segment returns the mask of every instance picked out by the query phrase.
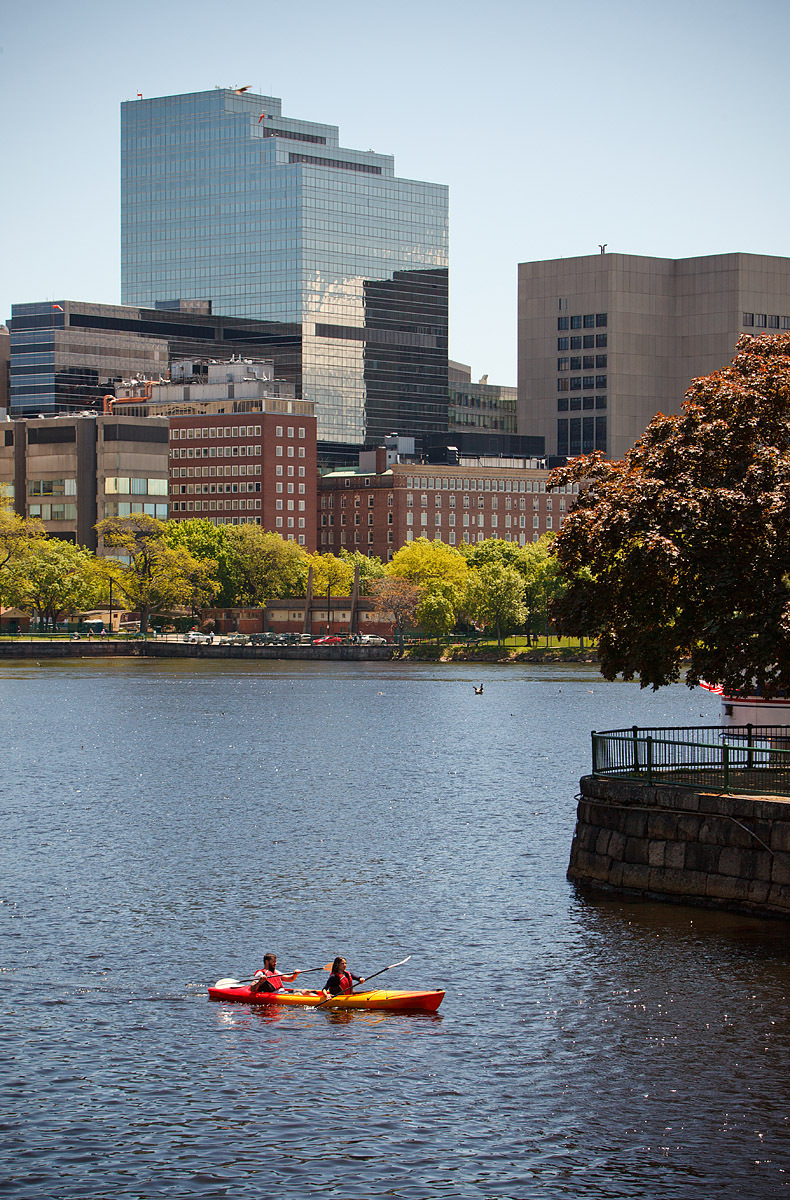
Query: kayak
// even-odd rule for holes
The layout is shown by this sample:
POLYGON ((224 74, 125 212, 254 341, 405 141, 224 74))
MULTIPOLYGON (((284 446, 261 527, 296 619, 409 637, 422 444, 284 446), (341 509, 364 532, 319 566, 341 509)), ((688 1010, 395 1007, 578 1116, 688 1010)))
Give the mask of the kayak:
POLYGON ((249 986, 226 986, 208 987, 209 999, 216 1001, 285 1006, 318 1007, 328 1010, 355 1010, 409 1012, 436 1012, 446 993, 440 990, 428 991, 381 990, 351 993, 326 1000, 321 991, 310 991, 250 992, 249 986))

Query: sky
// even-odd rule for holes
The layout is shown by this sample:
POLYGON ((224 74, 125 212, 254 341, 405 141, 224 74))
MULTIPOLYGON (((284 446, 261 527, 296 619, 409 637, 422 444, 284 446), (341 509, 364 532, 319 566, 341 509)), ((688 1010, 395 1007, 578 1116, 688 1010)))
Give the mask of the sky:
POLYGON ((139 0, 127 6, 92 0, 40 0, 36 5, 2 0, 0 10, 0 100, 3 116, 0 204, 0 321, 10 317, 11 304, 61 298, 108 303, 120 301, 119 176, 119 103, 128 99, 251 84, 254 91, 281 97, 287 116, 339 125, 341 146, 394 154, 396 175, 450 185, 450 355, 497 384, 516 384, 517 263, 607 250, 672 258, 738 251, 790 256, 787 44, 790 31, 790 0, 732 3, 728 0, 565 0, 561 3, 531 0, 400 0, 394 4, 307 0, 285 7, 238 0, 224 6, 208 0, 139 0))

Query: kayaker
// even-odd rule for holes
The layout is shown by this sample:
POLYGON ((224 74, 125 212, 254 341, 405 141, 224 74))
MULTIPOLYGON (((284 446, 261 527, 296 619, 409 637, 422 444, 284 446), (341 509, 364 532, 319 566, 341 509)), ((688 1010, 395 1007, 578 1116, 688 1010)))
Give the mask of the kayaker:
POLYGON ((332 966, 332 972, 324 986, 323 994, 333 996, 352 993, 353 983, 355 981, 361 984, 365 982, 364 977, 355 976, 347 970, 346 958, 339 956, 334 959, 332 966))
POLYGON ((253 981, 250 986, 250 992, 255 993, 260 991, 269 992, 276 992, 282 990, 285 982, 294 982, 300 973, 298 969, 287 975, 276 973, 277 957, 273 954, 265 954, 263 968, 256 971, 253 981))

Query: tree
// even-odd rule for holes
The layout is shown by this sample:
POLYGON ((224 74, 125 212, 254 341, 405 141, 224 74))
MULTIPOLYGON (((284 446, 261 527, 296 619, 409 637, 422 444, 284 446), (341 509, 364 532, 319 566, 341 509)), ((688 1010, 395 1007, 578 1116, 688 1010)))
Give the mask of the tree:
POLYGON ((600 670, 609 680, 619 674, 655 688, 678 680, 687 662, 686 682, 693 687, 703 678, 733 692, 759 690, 767 697, 790 687, 790 334, 741 338, 730 366, 692 382, 679 416, 658 415, 621 462, 605 462, 599 454, 575 460, 552 474, 552 483, 587 482, 553 544, 567 588, 552 610, 560 630, 575 635, 599 635, 600 670))
POLYGON ((354 569, 359 568, 359 595, 368 596, 373 594, 373 588, 376 582, 386 576, 386 569, 380 558, 372 555, 368 556, 356 551, 350 552, 341 546, 339 553, 339 558, 350 565, 352 569, 352 581, 354 569))
POLYGON ((524 601, 524 576, 513 567, 493 561, 484 564, 476 571, 471 572, 464 601, 465 609, 475 621, 495 630, 498 643, 501 647, 505 635, 524 624, 527 617, 527 611, 524 601))
POLYGON ((435 583, 449 586, 457 590, 459 594, 465 584, 468 568, 464 555, 454 548, 437 539, 432 542, 422 537, 398 549, 389 566, 389 574, 406 578, 418 586, 428 588, 435 583))
POLYGON ((213 575, 217 586, 214 590, 213 601, 219 607, 229 607, 239 602, 238 598, 243 591, 244 577, 239 539, 235 535, 237 529, 252 528, 245 526, 216 526, 206 519, 168 522, 163 536, 166 543, 173 548, 184 548, 196 559, 202 562, 209 561, 214 564, 213 575))
POLYGON ((7 598, 5 589, 10 571, 16 561, 27 555, 34 544, 38 544, 46 538, 46 529, 41 521, 23 518, 13 513, 8 505, 8 499, 0 492, 0 604, 7 598))
POLYGON ((101 581, 97 570, 95 557, 90 551, 59 539, 37 537, 32 540, 25 553, 16 555, 9 569, 6 593, 11 602, 19 608, 35 610, 41 624, 55 624, 64 615, 93 606, 101 590, 101 581))
POLYGON ((434 636, 438 639, 450 632, 456 623, 457 615, 458 593, 453 586, 435 582, 425 589, 417 606, 416 615, 419 623, 428 634, 434 636))
POLYGON ((166 542, 167 525, 145 514, 136 514, 129 517, 113 517, 100 521, 95 528, 107 549, 120 551, 129 562, 107 559, 102 562, 103 572, 117 584, 130 606, 139 611, 141 632, 147 632, 150 615, 176 605, 193 604, 198 596, 203 604, 216 592, 217 585, 212 573, 214 565, 210 560, 201 562, 183 547, 172 547, 166 542))
POLYGON ((372 584, 371 594, 374 598, 376 615, 383 621, 392 621, 395 632, 401 639, 407 630, 417 625, 417 610, 423 591, 407 579, 395 576, 385 576, 372 584))
POLYGON ((296 542, 284 540, 279 533, 266 531, 258 525, 246 524, 237 526, 227 526, 240 580, 235 603, 264 607, 268 599, 301 596, 305 593, 310 557, 296 542))
POLYGON ((310 557, 313 567, 313 592, 315 596, 339 595, 350 596, 353 588, 354 570, 353 562, 345 560, 330 553, 324 554, 316 553, 310 557))

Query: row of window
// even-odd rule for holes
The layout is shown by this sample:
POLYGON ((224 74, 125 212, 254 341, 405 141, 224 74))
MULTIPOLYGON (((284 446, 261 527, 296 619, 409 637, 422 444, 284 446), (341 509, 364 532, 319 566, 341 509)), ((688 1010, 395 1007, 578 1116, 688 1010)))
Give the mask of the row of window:
POLYGON ((560 392, 602 389, 607 389, 607 375, 588 376, 579 376, 567 378, 558 378, 557 383, 557 391, 560 392))
POLYGON ((255 483, 232 484, 211 484, 181 485, 173 489, 181 494, 203 494, 228 493, 232 494, 250 492, 261 493, 261 484, 255 483))
POLYGON ((591 313, 589 314, 577 315, 558 317, 557 322, 557 327, 560 331, 572 329, 576 329, 602 327, 607 327, 608 319, 607 313, 591 313))
POLYGON ((790 316, 783 316, 767 314, 751 313, 744 312, 742 315, 742 324, 746 327, 751 327, 777 329, 790 330, 790 316))
POLYGON ((120 494, 145 495, 168 495, 168 480, 159 478, 111 477, 106 477, 104 483, 105 495, 120 494))
MULTIPOLYGON (((494 530, 499 528, 498 514, 491 514, 487 520, 484 513, 478 514, 475 521, 475 514, 463 513, 463 527, 477 526, 481 528, 485 525, 494 530)), ((527 519, 525 515, 516 516, 506 515, 504 521, 504 528, 527 528, 527 519)), ((545 515, 545 530, 553 530, 553 515, 545 515)), ((427 513, 420 513, 420 527, 427 527, 429 523, 427 513)), ((451 528, 456 526, 456 514, 449 512, 447 524, 451 528)), ((434 526, 439 529, 442 524, 442 513, 436 512, 434 519, 434 526)), ((415 525, 413 512, 407 512, 406 517, 406 525, 411 526, 415 525)), ((536 529, 540 527, 540 519, 539 515, 533 515, 532 525, 536 529)))
POLYGON ((261 509, 261 499, 234 499, 232 500, 212 500, 178 501, 173 504, 173 510, 184 512, 205 510, 210 511, 224 510, 229 508, 233 510, 261 509))
POLYGON ((569 397, 565 396, 558 397, 557 404, 557 411, 560 412, 584 410, 605 410, 607 407, 607 394, 594 394, 596 395, 572 396, 569 397))
MULTIPOLYGON (((239 426, 235 425, 230 427, 219 427, 215 426, 199 428, 191 427, 171 428, 170 437, 171 441, 183 439, 218 438, 260 437, 263 429, 260 425, 252 426, 239 426)), ((280 431, 278 436, 282 436, 282 427, 278 427, 280 431)), ((303 432, 300 436, 304 436, 303 432)))
POLYGON ((220 457, 261 457, 261 444, 249 444, 245 445, 199 447, 175 448, 171 450, 171 458, 196 458, 205 457, 209 458, 220 457))
MULTIPOLYGON (((543 504, 546 510, 551 511, 553 504, 553 496, 543 496, 543 504)), ((506 495, 504 506, 506 510, 510 510, 515 504, 513 497, 506 495)), ((434 493, 434 504, 437 509, 442 507, 442 493, 434 493)), ((490 509, 495 512, 498 508, 498 496, 490 496, 490 509)), ((518 506, 521 510, 525 510, 527 506, 526 497, 522 496, 518 498, 518 506)), ((407 493, 406 502, 408 508, 414 507, 414 497, 412 493, 407 493)), ((428 504, 428 494, 422 494, 420 498, 420 507, 426 508, 428 504)), ((532 508, 537 510, 541 501, 536 493, 532 499, 532 508)), ((472 508, 469 495, 463 495, 463 508, 472 508)), ((485 503, 484 496, 480 495, 477 498, 477 508, 483 510, 485 503)), ((559 498, 559 511, 565 511, 566 501, 564 495, 559 498)), ((456 496, 452 494, 449 498, 449 509, 456 508, 456 496)))
POLYGON ((569 338, 566 336, 557 338, 557 351, 597 349, 607 348, 608 344, 608 334, 597 334, 593 335, 573 336, 569 338))
POLYGON ((77 506, 73 504, 62 503, 58 504, 48 504, 32 504, 28 506, 28 516, 46 521, 71 520, 76 520, 77 512, 77 506))
POLYGON ((573 456, 598 450, 607 451, 607 417, 562 418, 557 420, 557 454, 565 456, 573 456))
MULTIPOLYGON (((406 481, 408 489, 451 490, 463 491, 536 492, 546 492, 546 478, 528 480, 480 479, 457 479, 450 477, 407 477, 406 481)), ((578 484, 559 487, 555 492, 578 492, 578 484)))
POLYGON ((591 370, 597 368, 607 368, 607 354, 600 354, 598 355, 589 355, 574 357, 562 357, 557 359, 557 370, 561 372, 570 370, 572 371, 591 370))
POLYGON ((61 496, 68 495, 77 496, 76 478, 62 479, 28 480, 28 495, 33 496, 61 496))
POLYGON ((105 517, 119 516, 124 517, 142 513, 163 521, 168 519, 168 504, 162 503, 120 502, 116 503, 105 503, 104 508, 105 517))

